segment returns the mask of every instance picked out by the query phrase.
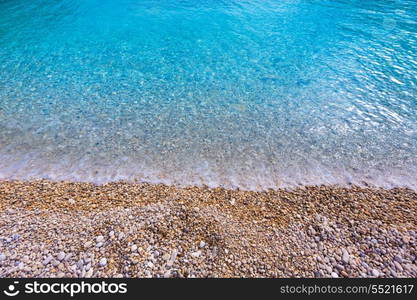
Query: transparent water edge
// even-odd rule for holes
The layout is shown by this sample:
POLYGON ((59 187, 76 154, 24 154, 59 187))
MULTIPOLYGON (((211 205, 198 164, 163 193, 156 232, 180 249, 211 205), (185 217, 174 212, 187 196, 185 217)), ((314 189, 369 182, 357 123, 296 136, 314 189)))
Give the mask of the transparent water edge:
POLYGON ((38 179, 85 181, 100 183, 122 180, 183 185, 203 185, 256 190, 322 184, 367 184, 389 188, 399 186, 417 188, 417 0, 388 1, 294 1, 180 1, 94 0, 26 1, 14 0, 0 2, 0 179, 38 179))

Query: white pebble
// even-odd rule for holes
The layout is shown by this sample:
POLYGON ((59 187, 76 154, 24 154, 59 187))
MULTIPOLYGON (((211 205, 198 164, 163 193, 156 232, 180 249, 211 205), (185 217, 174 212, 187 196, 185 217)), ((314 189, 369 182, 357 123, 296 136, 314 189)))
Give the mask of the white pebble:
POLYGON ((171 255, 170 261, 171 260, 173 263, 175 261, 178 253, 179 252, 175 249, 174 249, 171 255))
POLYGON ((46 257, 42 263, 44 265, 48 265, 52 260, 53 258, 50 254, 47 258, 46 257))
POLYGON ((105 266, 107 265, 107 259, 105 258, 101 258, 99 262, 100 266, 104 267, 105 266))
POLYGON ((171 254, 170 259, 167 263, 167 266, 172 266, 174 263, 176 259, 178 252, 175 248, 171 254))
POLYGON ((103 242, 104 241, 104 237, 101 235, 99 236, 97 236, 96 241, 98 243, 103 242))
POLYGON ((200 257, 202 252, 201 251, 197 251, 192 253, 191 252, 191 256, 196 257, 200 257))
POLYGON ((342 259, 345 264, 348 264, 350 259, 350 256, 346 249, 342 248, 342 259))
POLYGON ((57 256, 57 259, 58 261, 62 261, 65 257, 65 253, 61 251, 57 256))
POLYGON ((170 278, 171 276, 171 270, 167 270, 164 274, 164 278, 170 278))
POLYGON ((93 270, 94 272, 93 268, 91 268, 86 272, 85 277, 87 278, 91 278, 93 274, 93 270))

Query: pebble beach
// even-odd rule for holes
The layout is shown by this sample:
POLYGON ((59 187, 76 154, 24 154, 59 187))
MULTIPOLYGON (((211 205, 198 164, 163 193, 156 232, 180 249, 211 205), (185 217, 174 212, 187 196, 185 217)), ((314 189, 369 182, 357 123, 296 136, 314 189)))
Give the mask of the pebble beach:
POLYGON ((301 187, 291 190, 274 190, 259 192, 200 187, 181 188, 173 186, 120 182, 97 185, 86 183, 40 181, 0 181, 0 277, 155 277, 159 278, 236 277, 417 277, 417 191, 403 188, 388 189, 351 186, 352 187, 324 186, 301 187))

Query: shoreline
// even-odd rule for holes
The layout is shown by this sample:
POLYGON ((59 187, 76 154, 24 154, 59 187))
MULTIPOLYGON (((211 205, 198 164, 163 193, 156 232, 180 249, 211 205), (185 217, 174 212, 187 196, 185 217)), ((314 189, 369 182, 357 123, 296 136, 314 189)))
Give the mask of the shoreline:
POLYGON ((381 188, 325 186, 309 186, 286 190, 272 190, 260 192, 201 187, 177 187, 158 184, 117 182, 100 185, 78 182, 36 181, 0 181, 0 277, 417 277, 417 191, 404 188, 385 189, 381 188))

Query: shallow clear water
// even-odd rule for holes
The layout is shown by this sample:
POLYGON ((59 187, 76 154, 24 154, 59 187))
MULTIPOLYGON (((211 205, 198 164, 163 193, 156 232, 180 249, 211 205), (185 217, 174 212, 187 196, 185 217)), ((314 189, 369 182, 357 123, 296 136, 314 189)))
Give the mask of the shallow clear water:
POLYGON ((124 179, 185 185, 192 184, 259 189, 286 187, 301 184, 367 183, 388 187, 401 185, 417 188, 417 0, 382 1, 316 0, 223 0, 0 0, 0 178, 41 178, 104 182, 124 179))

